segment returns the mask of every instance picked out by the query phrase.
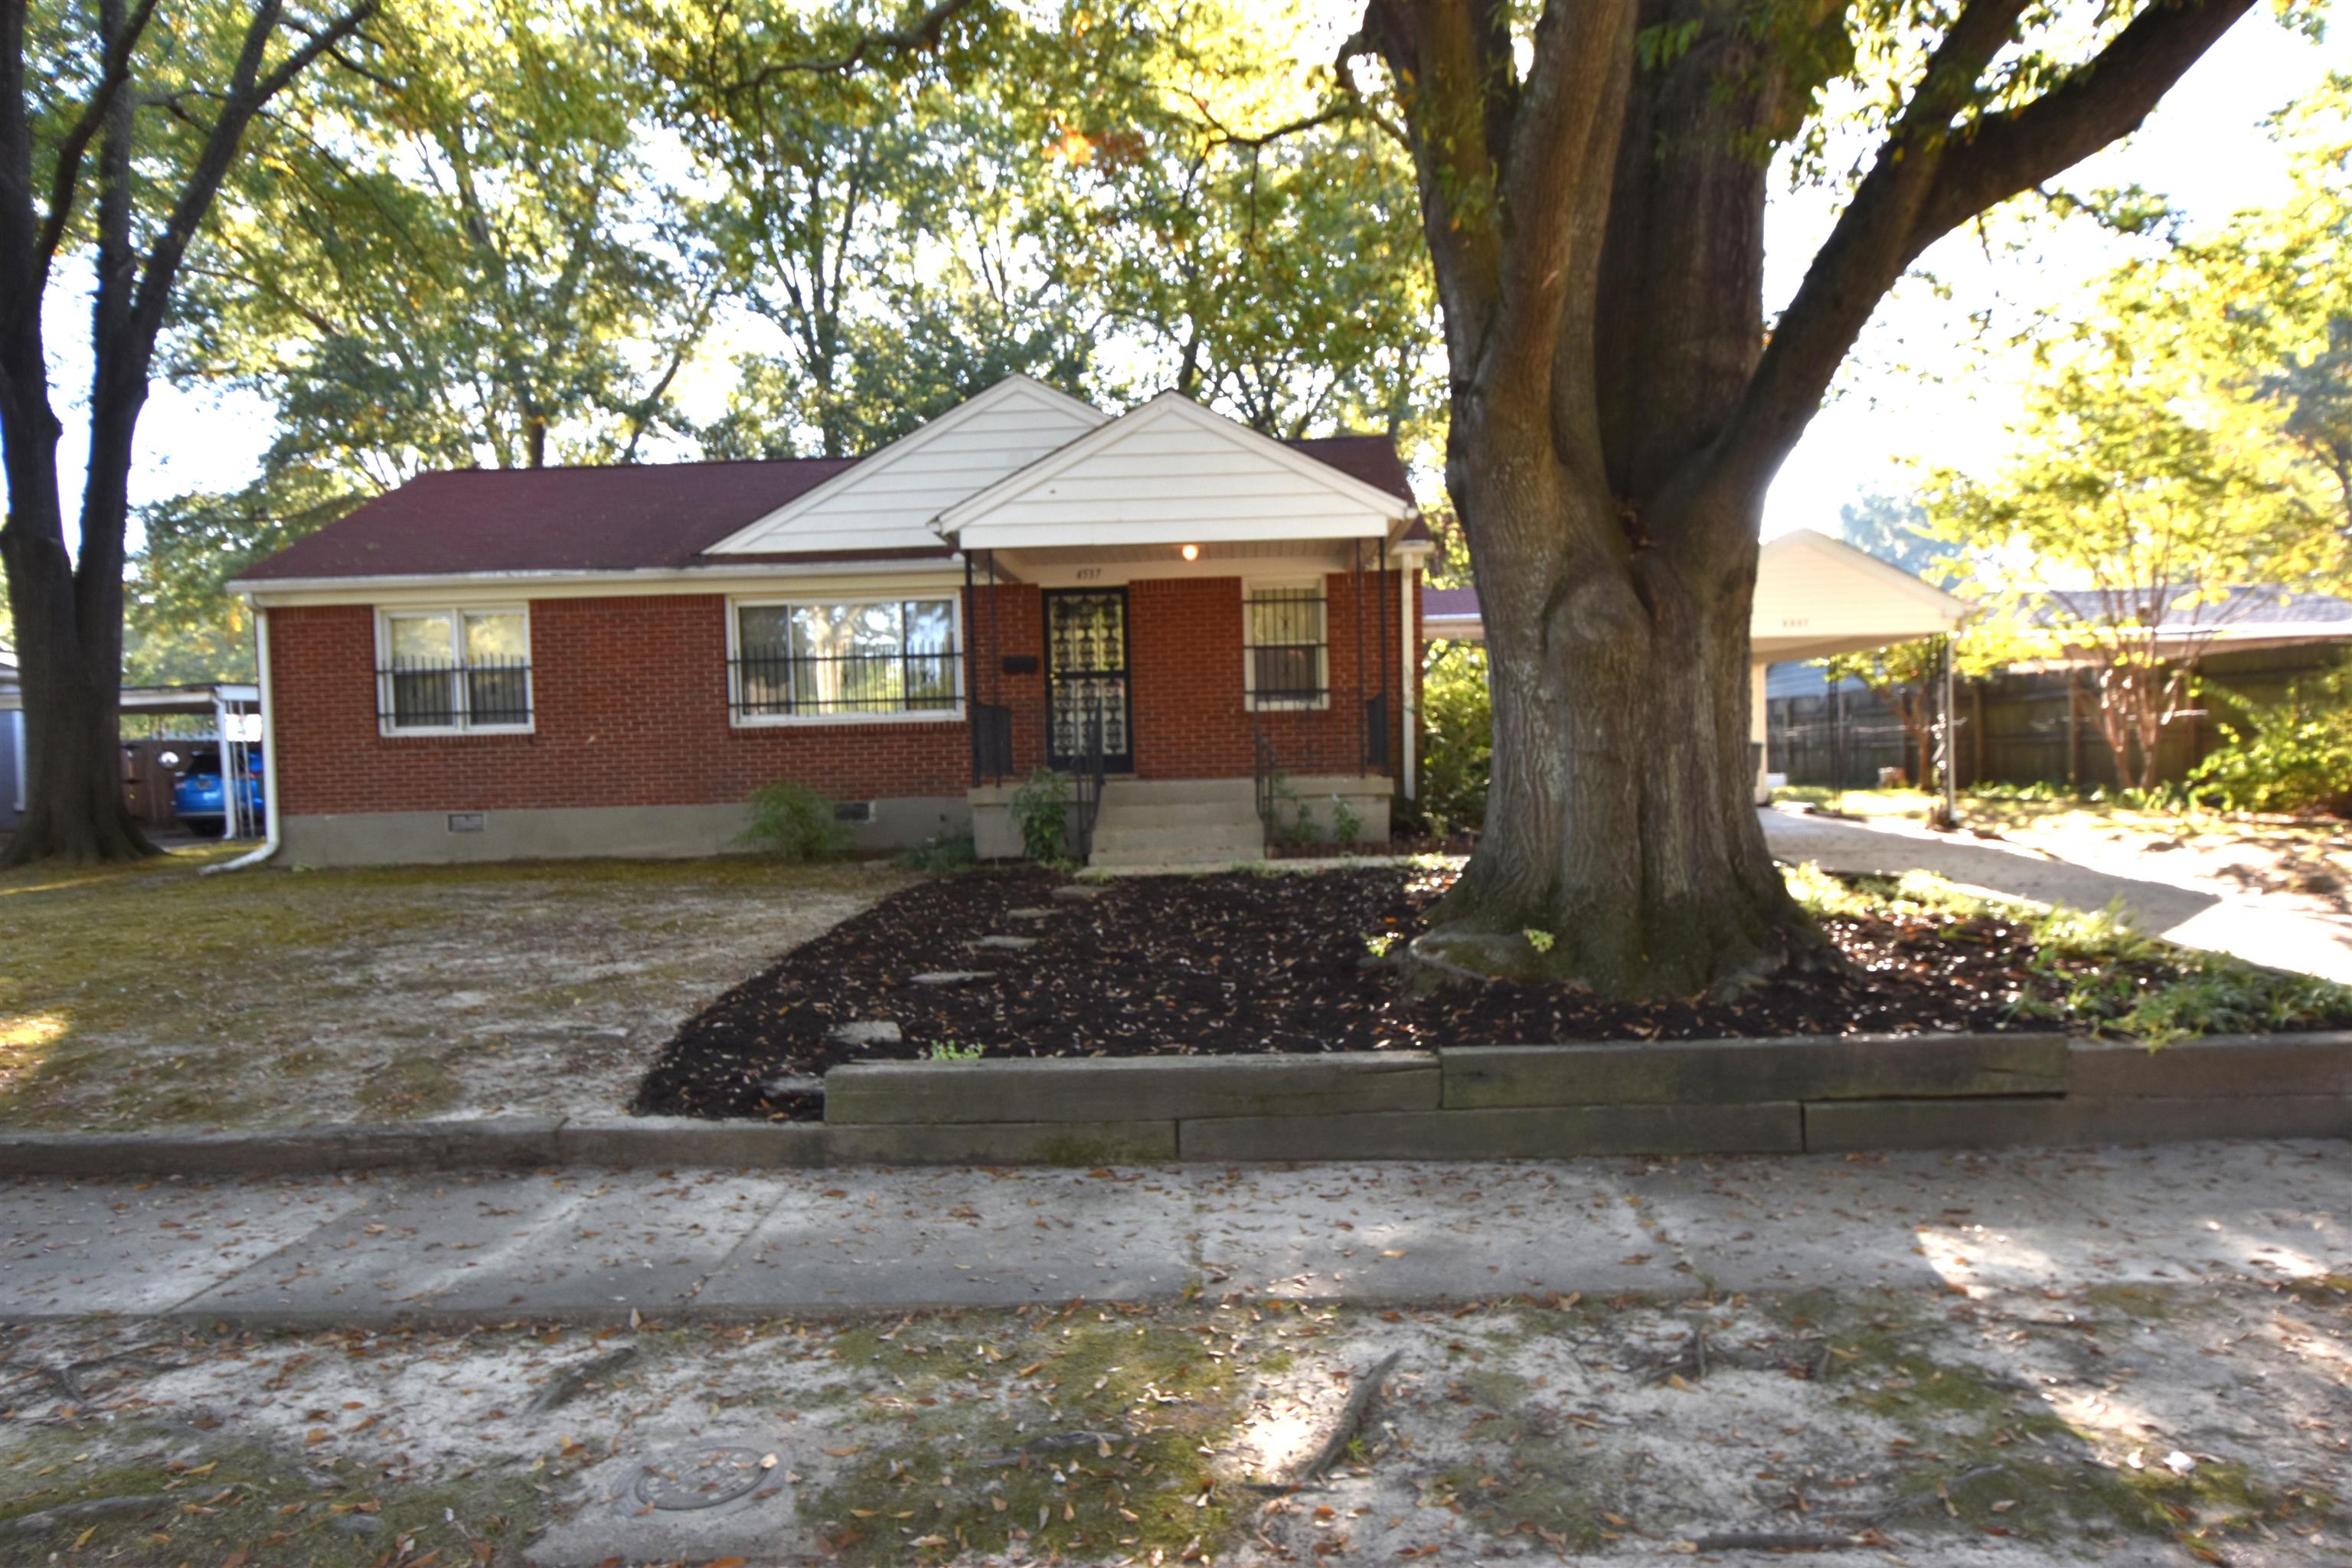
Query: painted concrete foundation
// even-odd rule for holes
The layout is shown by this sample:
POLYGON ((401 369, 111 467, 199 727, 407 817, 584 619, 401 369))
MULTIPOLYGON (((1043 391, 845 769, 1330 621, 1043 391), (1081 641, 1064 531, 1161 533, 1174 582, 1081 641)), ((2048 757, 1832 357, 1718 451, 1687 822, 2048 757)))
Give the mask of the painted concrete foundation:
MULTIPOLYGON (((393 864, 466 863, 524 859, 590 858, 692 858, 738 849, 749 810, 740 804, 695 805, 627 806, 475 812, 413 812, 287 816, 282 825, 282 860, 289 864, 324 867, 393 864)), ((971 812, 962 796, 886 799, 845 805, 865 806, 866 818, 848 821, 855 849, 885 849, 909 847, 937 836, 968 831, 971 812)))
MULTIPOLYGON (((1115 779, 1108 780, 1097 825, 1097 864, 1139 867, 1224 864, 1258 858, 1264 851, 1265 829, 1256 814, 1255 782, 1246 776, 1195 779, 1115 779)), ((1335 844, 1341 806, 1356 819, 1356 842, 1379 847, 1389 840, 1394 782, 1385 774, 1285 775, 1278 810, 1286 822, 1296 822, 1302 813, 1313 840, 1335 844)), ((1020 783, 975 787, 969 795, 976 853, 982 859, 1017 858, 1024 852, 1011 806, 1020 783)))

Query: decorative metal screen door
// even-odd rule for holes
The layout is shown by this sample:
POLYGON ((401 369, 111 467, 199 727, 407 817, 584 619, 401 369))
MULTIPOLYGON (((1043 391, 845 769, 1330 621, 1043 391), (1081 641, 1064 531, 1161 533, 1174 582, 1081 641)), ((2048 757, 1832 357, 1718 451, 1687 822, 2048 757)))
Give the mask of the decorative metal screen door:
POLYGON ((1091 712, 1101 715, 1105 771, 1131 773, 1133 754, 1128 676, 1127 593, 1122 589, 1048 592, 1044 596, 1047 652, 1049 763, 1056 769, 1076 766, 1086 751, 1086 724, 1091 712))

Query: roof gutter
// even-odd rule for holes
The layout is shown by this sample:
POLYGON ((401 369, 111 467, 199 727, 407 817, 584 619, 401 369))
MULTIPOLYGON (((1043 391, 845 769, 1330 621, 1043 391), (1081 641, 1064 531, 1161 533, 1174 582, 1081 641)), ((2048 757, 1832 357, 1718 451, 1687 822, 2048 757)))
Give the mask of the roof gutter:
POLYGON ((225 589, 259 603, 275 595, 323 592, 360 592, 471 586, 624 586, 635 584, 663 585, 706 583, 715 579, 789 575, 842 575, 958 571, 961 561, 950 551, 909 557, 794 563, 770 559, 737 564, 610 570, 527 569, 456 573, 268 578, 241 577, 224 584, 225 589))
MULTIPOLYGON (((276 743, 268 610, 256 606, 255 629, 258 692, 262 722, 261 746, 265 837, 261 847, 235 859, 202 868, 200 875, 209 875, 257 867, 271 859, 281 847, 280 770, 276 743)), ((224 737, 222 767, 225 807, 236 784, 227 762, 227 747, 224 737)))

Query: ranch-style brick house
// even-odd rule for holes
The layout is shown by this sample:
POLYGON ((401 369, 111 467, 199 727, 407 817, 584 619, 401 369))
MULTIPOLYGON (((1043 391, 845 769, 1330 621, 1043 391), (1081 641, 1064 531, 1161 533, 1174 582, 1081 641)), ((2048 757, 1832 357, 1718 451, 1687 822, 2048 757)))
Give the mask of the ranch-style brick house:
POLYGON ((1153 864, 1244 858, 1262 848, 1266 808, 1357 822, 1366 838, 1386 837, 1392 795, 1412 793, 1421 571, 1433 547, 1391 444, 1374 436, 1276 441, 1171 393, 1118 416, 1015 375, 865 458, 451 472, 422 476, 250 569, 233 585, 257 611, 272 840, 289 861, 315 865, 714 852, 737 839, 754 788, 791 779, 833 797, 860 846, 884 848, 970 829, 982 856, 1018 853, 1011 792, 1040 766, 1073 776, 1072 833, 1098 863, 1153 864))

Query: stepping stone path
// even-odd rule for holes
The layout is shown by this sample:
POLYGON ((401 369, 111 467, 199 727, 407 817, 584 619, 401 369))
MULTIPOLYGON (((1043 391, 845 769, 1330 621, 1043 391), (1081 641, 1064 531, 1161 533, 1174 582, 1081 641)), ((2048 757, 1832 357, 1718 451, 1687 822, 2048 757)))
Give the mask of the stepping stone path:
POLYGON ((951 986, 991 978, 991 972, 960 971, 920 973, 910 977, 912 984, 934 986, 951 986))
POLYGON ((1055 900, 1070 902, 1084 902, 1101 896, 1108 889, 1102 884, 1082 884, 1071 883, 1054 889, 1050 896, 1055 900))
POLYGON ((761 1092, 772 1099, 798 1094, 823 1096, 824 1091, 822 1077, 814 1075, 795 1074, 776 1078, 762 1084, 761 1092))
POLYGON ((859 1046, 899 1043, 902 1037, 900 1027, 896 1022, 888 1020, 866 1020, 844 1024, 829 1031, 827 1038, 836 1043, 859 1046))
POLYGON ((969 945, 979 948, 1010 951, 1023 951, 1037 946, 1039 938, 997 934, 973 940, 969 945))
POLYGON ((1007 915, 1012 918, 1038 919, 1047 918, 1056 914, 1057 910, 1049 907, 1014 908, 1006 911, 1007 915))

